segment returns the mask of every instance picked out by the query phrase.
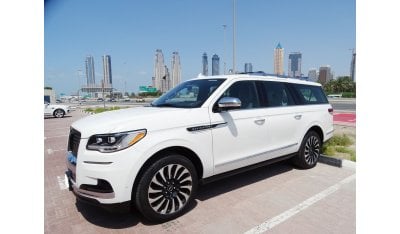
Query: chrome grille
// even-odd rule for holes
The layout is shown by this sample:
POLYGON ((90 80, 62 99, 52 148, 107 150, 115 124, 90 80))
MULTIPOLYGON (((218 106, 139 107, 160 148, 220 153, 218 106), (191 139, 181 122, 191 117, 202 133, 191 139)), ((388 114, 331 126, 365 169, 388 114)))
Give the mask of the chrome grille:
POLYGON ((81 133, 78 131, 72 128, 71 128, 69 136, 68 147, 68 151, 70 151, 74 154, 73 155, 77 157, 78 150, 81 137, 81 133))

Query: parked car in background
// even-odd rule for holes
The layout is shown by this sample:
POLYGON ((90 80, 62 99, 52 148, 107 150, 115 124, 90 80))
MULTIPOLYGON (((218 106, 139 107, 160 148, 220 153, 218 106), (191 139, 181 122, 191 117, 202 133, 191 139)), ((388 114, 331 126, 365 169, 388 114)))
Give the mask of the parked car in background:
POLYGON ((102 98, 98 98, 97 101, 99 102, 103 102, 105 100, 102 98))
POLYGON ((44 102, 44 116, 53 116, 57 118, 63 118, 66 114, 70 113, 71 110, 69 106, 57 104, 51 104, 47 102, 44 102))
POLYGON ((145 99, 141 98, 137 98, 136 101, 137 102, 145 102, 145 99))

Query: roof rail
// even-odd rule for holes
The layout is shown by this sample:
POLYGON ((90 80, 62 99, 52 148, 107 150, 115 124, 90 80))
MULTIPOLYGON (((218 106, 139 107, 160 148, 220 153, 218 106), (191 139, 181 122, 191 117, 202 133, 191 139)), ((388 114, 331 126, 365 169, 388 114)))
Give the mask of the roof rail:
POLYGON ((261 76, 273 76, 281 78, 289 78, 289 77, 284 75, 270 74, 266 73, 263 71, 258 71, 254 72, 243 72, 238 74, 242 74, 254 75, 261 76))

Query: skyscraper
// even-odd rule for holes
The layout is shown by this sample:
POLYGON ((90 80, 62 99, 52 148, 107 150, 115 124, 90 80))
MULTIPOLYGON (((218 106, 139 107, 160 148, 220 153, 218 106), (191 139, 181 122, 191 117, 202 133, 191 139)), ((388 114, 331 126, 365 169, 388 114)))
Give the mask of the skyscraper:
POLYGON ((111 59, 110 55, 104 55, 103 57, 102 55, 103 65, 103 70, 104 77, 103 79, 105 88, 106 87, 112 87, 112 76, 111 63, 111 59))
POLYGON ((164 57, 161 49, 157 49, 156 52, 155 56, 154 75, 154 87, 158 90, 162 92, 163 92, 162 79, 165 78, 165 70, 164 57))
POLYGON ((252 63, 245 63, 245 70, 244 68, 245 72, 246 73, 253 72, 252 63))
POLYGON ((316 68, 311 68, 308 73, 308 80, 313 82, 317 82, 318 80, 318 73, 316 68))
POLYGON ((212 75, 219 75, 219 60, 220 60, 218 55, 214 54, 212 58, 212 75))
POLYGON ((180 57, 178 53, 179 52, 173 52, 171 64, 171 87, 169 88, 173 88, 178 85, 181 81, 181 70, 180 57))
POLYGON ((202 58, 202 73, 204 76, 208 76, 208 60, 207 55, 204 51, 202 58))
POLYGON ((284 73, 283 69, 284 55, 284 50, 282 47, 280 43, 278 43, 278 44, 274 50, 274 74, 279 75, 283 75, 284 73))
POLYGON ((94 86, 95 84, 95 78, 94 61, 93 56, 89 55, 86 57, 85 64, 86 70, 87 86, 94 86))
POLYGON ((171 87, 171 83, 169 71, 166 65, 164 67, 164 75, 161 80, 161 92, 164 93, 168 91, 171 87))
POLYGON ((356 54, 353 49, 352 56, 352 57, 350 69, 350 77, 353 82, 356 82, 355 70, 356 66, 356 54))
POLYGON ((301 68, 302 54, 299 52, 291 52, 293 53, 289 53, 288 60, 289 60, 288 71, 288 75, 289 77, 293 77, 300 78, 301 76, 301 68))
POLYGON ((330 81, 333 77, 331 69, 329 65, 325 65, 320 67, 319 70, 318 82, 324 85, 330 81))

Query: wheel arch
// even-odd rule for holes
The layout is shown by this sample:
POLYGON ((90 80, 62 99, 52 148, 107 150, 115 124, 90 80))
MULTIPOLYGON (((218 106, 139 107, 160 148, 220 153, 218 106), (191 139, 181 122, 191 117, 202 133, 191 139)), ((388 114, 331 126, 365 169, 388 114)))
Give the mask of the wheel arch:
POLYGON ((64 113, 65 116, 66 112, 64 109, 60 108, 56 108, 53 112, 53 116, 55 117, 56 112, 60 110, 64 113))
POLYGON ((317 125, 313 125, 315 126, 310 127, 306 133, 305 135, 306 135, 311 131, 312 131, 316 132, 319 136, 321 140, 321 143, 324 142, 324 135, 323 131, 321 127, 317 125))
POLYGON ((180 146, 173 146, 171 147, 165 148, 160 150, 155 153, 148 159, 145 162, 140 169, 135 178, 134 183, 132 187, 131 195, 133 195, 136 189, 140 179, 148 167, 155 162, 166 155, 166 154, 177 153, 185 157, 192 162, 195 168, 198 175, 197 175, 199 180, 201 180, 203 176, 203 165, 199 157, 195 152, 190 149, 186 147, 180 146))

